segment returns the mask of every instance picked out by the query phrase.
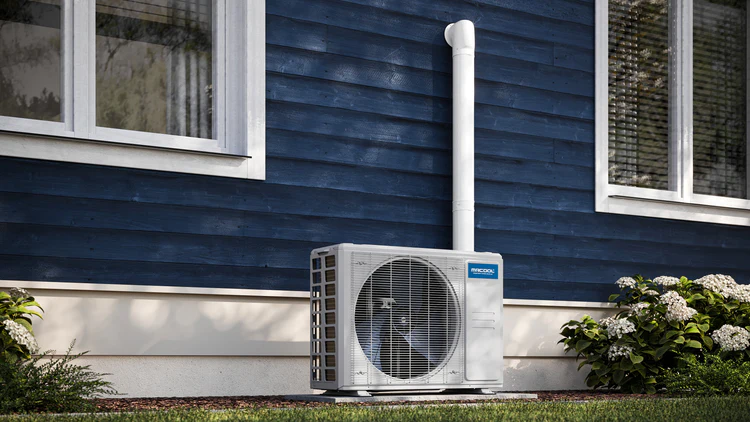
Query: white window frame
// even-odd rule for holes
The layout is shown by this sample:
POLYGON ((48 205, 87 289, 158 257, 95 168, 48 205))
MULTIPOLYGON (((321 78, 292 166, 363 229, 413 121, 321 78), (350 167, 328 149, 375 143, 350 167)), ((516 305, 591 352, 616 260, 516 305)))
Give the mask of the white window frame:
MULTIPOLYGON (((597 212, 601 212, 745 226, 750 226, 750 200, 698 194, 693 192, 693 159, 692 155, 693 133, 692 37, 693 21, 693 0, 670 0, 670 36, 674 41, 670 50, 670 105, 669 191, 609 184, 608 132, 608 0, 597 0, 595 7, 595 176, 595 207, 597 212)), ((748 169, 748 188, 750 191, 750 169, 748 169)))
POLYGON ((62 122, 56 122, 0 116, 0 155, 7 156, 231 177, 265 180, 265 0, 214 0, 213 84, 215 93, 213 139, 207 139, 118 129, 96 126, 95 1, 62 0, 62 50, 61 54, 62 122))

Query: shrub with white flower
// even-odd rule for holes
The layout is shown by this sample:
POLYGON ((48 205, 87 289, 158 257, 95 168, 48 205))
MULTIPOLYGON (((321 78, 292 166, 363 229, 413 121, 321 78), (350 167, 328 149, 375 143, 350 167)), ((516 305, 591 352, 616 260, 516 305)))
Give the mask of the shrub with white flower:
POLYGON ((640 316, 645 315, 647 311, 649 308, 650 304, 645 302, 640 302, 631 306, 630 309, 629 315, 635 315, 640 316))
POLYGON ((9 293, 11 297, 11 298, 18 299, 22 299, 30 297, 30 296, 29 292, 22 288, 14 287, 9 289, 9 293))
POLYGON ((613 317, 609 316, 611 317, 606 317, 602 319, 599 320, 599 324, 600 326, 605 328, 616 319, 613 317))
POLYGON ((621 289, 631 288, 635 287, 637 283, 635 279, 631 277, 622 277, 616 281, 616 283, 620 288, 621 289))
POLYGON ((730 296, 737 284, 736 281, 730 276, 715 274, 710 274, 693 281, 693 283, 703 287, 708 290, 721 294, 726 297, 730 296))
POLYGON ((712 333, 711 337, 716 344, 719 345, 722 350, 731 351, 741 351, 750 348, 750 333, 747 329, 740 327, 726 324, 712 333))
POLYGON ((7 291, 0 291, 0 358, 10 362, 30 359, 32 354, 38 353, 39 349, 32 330, 32 317, 36 316, 41 318, 42 308, 26 290, 21 288, 12 288, 7 291))
POLYGON ((736 300, 742 303, 750 303, 750 285, 741 285, 737 284, 728 292, 728 298, 736 300))
POLYGON ((615 319, 608 324, 606 328, 608 336, 611 338, 615 337, 619 339, 625 334, 631 333, 635 331, 635 324, 627 319, 623 318, 621 319, 615 319))
POLYGON ((616 360, 625 357, 629 357, 630 353, 634 351, 634 347, 626 345, 619 346, 614 344, 609 347, 608 353, 608 357, 610 361, 616 360))
POLYGON ((665 288, 672 287, 677 285, 680 284, 680 279, 670 276, 660 276, 653 279, 653 282, 664 287, 665 288))
POLYGON ((659 302, 666 305, 667 305, 666 317, 668 321, 686 321, 693 317, 697 312, 696 310, 687 306, 686 300, 675 291, 669 291, 660 296, 659 302))
POLYGON ((660 276, 652 280, 637 276, 620 278, 615 282, 620 292, 611 295, 609 300, 615 303, 620 310, 617 314, 604 317, 598 321, 588 316, 565 323, 561 332, 566 351, 574 351, 585 361, 580 365, 591 369, 585 380, 590 387, 618 387, 624 391, 652 393, 664 386, 661 376, 689 358, 717 354, 723 358, 750 361, 750 285, 737 283, 731 276, 711 274, 692 281, 684 277, 660 276))
POLYGON ((4 328, 8 333, 11 339, 12 339, 18 344, 26 348, 27 351, 31 354, 35 354, 39 352, 39 347, 35 338, 23 325, 8 319, 8 320, 3 321, 4 328))

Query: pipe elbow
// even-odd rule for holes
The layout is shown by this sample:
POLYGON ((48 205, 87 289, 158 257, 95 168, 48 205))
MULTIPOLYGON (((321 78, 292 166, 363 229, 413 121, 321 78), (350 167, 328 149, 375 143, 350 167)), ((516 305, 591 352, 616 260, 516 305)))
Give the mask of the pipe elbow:
POLYGON ((464 53, 464 54, 469 53, 473 55, 475 48, 475 31, 474 24, 468 20, 462 20, 457 22, 449 24, 446 28, 444 34, 446 42, 453 48, 453 55, 464 53))

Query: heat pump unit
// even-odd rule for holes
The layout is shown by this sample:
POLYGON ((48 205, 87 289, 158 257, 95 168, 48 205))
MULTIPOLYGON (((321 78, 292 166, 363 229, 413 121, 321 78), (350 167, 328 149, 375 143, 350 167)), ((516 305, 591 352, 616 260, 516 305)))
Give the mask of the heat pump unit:
POLYGON ((499 389, 502 385, 503 358, 502 321, 503 275, 502 258, 499 254, 399 247, 347 244, 340 244, 312 250, 310 263, 311 313, 311 385, 313 389, 348 391, 415 390, 442 389, 499 389))

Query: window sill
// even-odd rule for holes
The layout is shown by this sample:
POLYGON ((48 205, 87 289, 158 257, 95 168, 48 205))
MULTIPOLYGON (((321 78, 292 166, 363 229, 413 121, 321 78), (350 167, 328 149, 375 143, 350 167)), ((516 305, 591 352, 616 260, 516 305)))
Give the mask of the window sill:
POLYGON ((109 143, 66 138, 37 136, 5 132, 0 132, 0 156, 47 160, 130 168, 246 179, 265 180, 265 162, 248 157, 202 153, 197 152, 158 148, 137 145, 109 143))
POLYGON ((680 199, 675 192, 659 191, 648 189, 608 185, 606 194, 600 194, 597 190, 596 211, 599 212, 679 220, 741 226, 750 226, 750 200, 731 198, 725 198, 706 195, 693 195, 690 200, 680 199))

